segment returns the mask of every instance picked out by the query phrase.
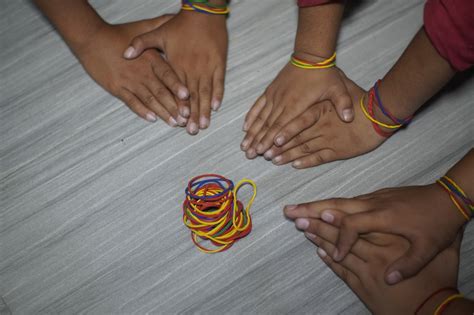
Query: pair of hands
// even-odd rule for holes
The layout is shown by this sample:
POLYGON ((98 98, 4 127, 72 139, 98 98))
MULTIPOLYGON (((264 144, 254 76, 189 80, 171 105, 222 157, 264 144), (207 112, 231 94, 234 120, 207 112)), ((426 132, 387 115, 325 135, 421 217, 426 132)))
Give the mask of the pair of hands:
POLYGON ((148 20, 116 25, 104 24, 88 42, 85 46, 75 51, 82 64, 91 77, 106 90, 123 101, 137 115, 151 122, 155 122, 159 118, 172 126, 185 126, 189 134, 197 134, 199 130, 207 128, 210 123, 211 109, 217 110, 223 98, 226 61, 227 55, 227 34, 225 17, 209 16, 194 12, 183 11, 176 15, 166 15, 148 20))
POLYGON ((384 189, 370 194, 348 199, 332 199, 285 207, 285 215, 294 221, 297 228, 305 232, 306 237, 320 247, 318 252, 321 257, 354 291, 374 313, 386 313, 386 309, 394 310, 393 314, 413 313, 417 305, 433 292, 442 287, 456 287, 459 258, 460 235, 465 221, 454 207, 448 195, 436 184, 430 185, 384 189))
POLYGON ((296 168, 305 168, 312 167, 333 161, 357 156, 371 151, 380 145, 385 139, 375 133, 371 124, 364 116, 358 104, 359 100, 366 92, 345 76, 343 72, 337 68, 307 70, 298 68, 288 63, 253 106, 246 116, 243 129, 246 133, 240 147, 246 154, 247 158, 252 159, 260 155, 278 165, 290 163, 296 168))

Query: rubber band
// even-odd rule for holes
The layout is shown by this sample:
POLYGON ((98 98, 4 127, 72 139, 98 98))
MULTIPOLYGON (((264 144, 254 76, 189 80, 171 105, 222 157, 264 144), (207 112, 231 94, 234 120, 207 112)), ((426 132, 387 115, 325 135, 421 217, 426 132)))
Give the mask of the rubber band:
POLYGON ((434 315, 441 315, 442 313, 449 304, 453 301, 464 297, 462 294, 457 293, 449 296, 437 307, 434 313, 434 315))
POLYGON ((472 213, 473 210, 474 212, 474 205, 472 201, 468 198, 466 194, 459 185, 456 184, 452 179, 445 175, 440 180, 444 182, 454 194, 456 194, 459 198, 463 200, 464 203, 468 206, 472 213))
POLYGON ((191 238, 193 242, 199 250, 205 253, 215 253, 224 251, 228 249, 238 240, 246 236, 251 232, 252 226, 252 222, 250 214, 250 209, 256 196, 257 190, 256 185, 252 180, 246 179, 239 181, 236 185, 230 180, 220 175, 212 174, 205 174, 192 178, 185 190, 186 198, 183 204, 183 222, 191 231, 191 238), (254 193, 245 207, 237 198, 238 191, 245 185, 251 185, 254 193), (202 245, 200 241, 210 241, 214 248, 209 248, 202 245))
POLYGON ((452 201, 456 207, 463 216, 467 221, 470 221, 470 217, 468 212, 466 212, 463 208, 457 201, 452 192, 446 184, 440 180, 437 180, 436 183, 438 183, 449 195, 452 201))
POLYGON ((293 53, 290 60, 291 64, 292 64, 297 67, 304 69, 322 69, 334 67, 336 64, 335 62, 336 58, 336 54, 335 52, 332 56, 321 62, 316 63, 312 63, 299 58, 294 55, 296 54, 293 53))
MULTIPOLYGON (((372 125, 375 131, 381 136, 387 138, 391 137, 393 134, 393 132, 386 132, 381 129, 380 126, 372 122, 372 125)), ((373 101, 374 97, 373 90, 370 90, 369 93, 369 98, 367 108, 369 114, 373 117, 374 115, 373 105, 373 101)))
POLYGON ((440 289, 439 289, 434 292, 425 299, 417 308, 414 313, 416 315, 417 315, 424 305, 432 298, 438 294, 445 291, 454 291, 457 293, 459 293, 460 292, 456 289, 458 288, 450 287, 445 287, 440 289))
POLYGON ((375 123, 380 126, 383 127, 390 129, 399 129, 402 125, 399 124, 395 125, 389 125, 381 122, 377 120, 369 114, 365 108, 364 103, 365 94, 361 97, 360 102, 360 106, 364 114, 371 122, 375 123))
POLYGON ((412 121, 413 117, 413 115, 405 119, 400 119, 396 117, 387 109, 383 106, 378 90, 378 86, 381 81, 382 80, 378 80, 374 85, 373 89, 375 93, 376 101, 377 99, 377 104, 380 109, 384 115, 391 119, 393 123, 403 125, 401 126, 406 126, 412 121))
POLYGON ((207 2, 209 1, 202 1, 204 0, 199 1, 193 0, 182 0, 182 5, 181 9, 187 11, 195 11, 201 13, 216 15, 226 15, 230 13, 230 10, 227 5, 217 6, 219 5, 212 5, 207 2))

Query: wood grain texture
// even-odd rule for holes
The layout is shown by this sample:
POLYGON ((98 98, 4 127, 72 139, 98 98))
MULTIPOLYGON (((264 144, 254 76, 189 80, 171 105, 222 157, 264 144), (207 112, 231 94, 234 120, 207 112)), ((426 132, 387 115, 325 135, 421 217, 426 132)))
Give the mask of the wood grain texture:
MULTIPOLYGON (((75 313, 107 314, 128 313, 271 313, 366 314, 367 310, 356 297, 315 255, 315 248, 282 217, 282 207, 286 204, 337 196, 352 196, 384 187, 428 183, 446 171, 473 146, 473 120, 474 79, 468 75, 434 99, 416 118, 415 123, 389 140, 376 151, 357 158, 303 171, 274 166, 260 158, 249 162, 239 148, 243 118, 254 101, 287 61, 292 48, 296 22, 296 7, 292 1, 232 1, 233 12, 229 20, 230 42, 226 92, 223 108, 213 116, 211 127, 193 138, 180 129, 172 129, 160 123, 148 124, 137 118, 116 99, 106 93, 89 78, 52 27, 28 1, 3 1, 0 5, 0 131, 1 138, 0 281, 0 313, 26 314, 75 313), (204 172, 217 172, 236 180, 245 177, 256 180, 259 191, 253 210, 254 229, 251 235, 238 243, 230 251, 216 255, 205 255, 195 249, 181 220, 180 207, 186 182, 193 176, 204 172)), ((365 88, 387 71, 422 24, 423 0, 361 1, 350 12, 345 20, 339 42, 338 63, 348 76, 365 88)), ((108 22, 117 23, 150 17, 177 10, 177 1, 153 0, 97 0, 92 3, 108 22)), ((474 231, 471 223, 465 232, 459 281, 460 289, 469 296, 474 297, 474 231)))

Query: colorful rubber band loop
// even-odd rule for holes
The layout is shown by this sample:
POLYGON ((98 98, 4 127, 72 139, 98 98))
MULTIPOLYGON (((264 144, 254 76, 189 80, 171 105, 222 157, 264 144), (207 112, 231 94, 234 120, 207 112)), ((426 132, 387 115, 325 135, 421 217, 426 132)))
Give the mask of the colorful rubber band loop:
POLYGON ((216 15, 226 15, 230 13, 230 9, 226 6, 218 7, 220 6, 212 6, 208 3, 204 4, 205 3, 201 1, 183 0, 182 1, 182 5, 181 9, 183 10, 190 11, 195 11, 201 13, 216 15))
POLYGON ((442 313, 451 302, 457 299, 459 299, 465 297, 461 294, 458 293, 447 297, 436 309, 434 313, 434 315, 441 315, 442 313))
POLYGON ((194 178, 189 182, 185 192, 186 198, 183 204, 183 222, 191 231, 191 237, 193 242, 199 250, 205 253, 217 253, 228 249, 238 240, 244 237, 250 233, 252 228, 252 222, 250 214, 250 208, 256 196, 256 186, 254 182, 247 179, 243 179, 234 186, 232 181, 220 175, 212 174, 204 174, 194 178), (251 185, 253 188, 253 194, 245 208, 237 198, 238 191, 245 185, 251 185), (214 246, 211 248, 201 245, 201 241, 210 241, 214 246))
POLYGON ((336 54, 335 52, 332 56, 325 60, 321 62, 316 63, 312 63, 299 58, 295 56, 295 54, 292 55, 290 61, 294 66, 304 69, 322 69, 334 67, 336 64, 335 62, 336 58, 336 54))
POLYGON ((395 125, 389 125, 381 122, 377 120, 369 114, 365 108, 364 103, 365 93, 360 100, 360 106, 364 114, 371 122, 375 123, 380 126, 383 127, 390 129, 399 129, 402 125, 399 124, 395 125))
POLYGON ((453 203, 459 211, 467 221, 470 221, 470 217, 468 212, 459 204, 454 195, 447 185, 440 180, 435 181, 447 192, 451 199, 453 203))
MULTIPOLYGON (((380 126, 372 122, 372 125, 375 131, 381 136, 385 138, 388 138, 392 136, 393 134, 393 132, 386 132, 381 129, 380 126)), ((374 95, 373 90, 370 90, 369 93, 369 98, 367 108, 369 114, 373 117, 374 117, 373 103, 374 99, 374 95)))
POLYGON ((462 199, 464 203, 468 206, 472 213, 473 210, 474 212, 474 205, 472 201, 468 198, 466 194, 452 179, 445 175, 440 180, 444 182, 449 189, 461 199, 462 199))
POLYGON ((457 295, 459 292, 456 288, 452 287, 446 287, 439 289, 434 292, 427 297, 417 308, 414 313, 416 315, 418 315, 419 312, 428 301, 435 296, 440 293, 446 291, 455 291, 457 295))
POLYGON ((391 119, 393 123, 398 124, 405 126, 409 124, 413 118, 413 116, 411 116, 405 119, 400 119, 396 117, 387 109, 383 106, 378 90, 378 86, 381 81, 382 80, 378 80, 374 85, 373 89, 374 91, 378 106, 384 115, 391 119))

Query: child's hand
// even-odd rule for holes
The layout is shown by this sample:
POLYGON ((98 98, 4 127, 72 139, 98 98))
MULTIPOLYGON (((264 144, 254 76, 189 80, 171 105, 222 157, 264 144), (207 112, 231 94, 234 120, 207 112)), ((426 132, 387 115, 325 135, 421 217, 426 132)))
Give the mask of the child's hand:
POLYGON ((157 116, 170 125, 185 124, 186 120, 178 116, 178 107, 174 95, 180 95, 186 98, 188 91, 165 60, 155 51, 148 51, 139 58, 133 61, 128 61, 122 58, 122 52, 133 36, 146 32, 159 26, 169 20, 169 15, 158 18, 125 24, 115 25, 104 24, 84 46, 76 48, 75 52, 85 69, 96 82, 109 92, 123 101, 133 111, 139 116, 151 122, 156 121, 157 116))
MULTIPOLYGON (((300 205, 293 209, 285 212, 290 218, 320 218, 328 223, 340 228, 336 241, 338 251, 330 253, 334 260, 339 261, 343 260, 356 242, 360 234, 378 232, 396 234, 404 237, 411 243, 410 248, 399 257, 394 257, 385 271, 385 279, 388 284, 394 284, 415 275, 440 252, 452 244, 465 221, 464 217, 460 214, 442 188, 435 184, 430 185, 384 189, 370 194, 350 199, 333 199, 300 205)), ((303 221, 308 219, 297 219, 303 221)))
MULTIPOLYGON (((373 314, 414 314, 417 307, 421 305, 424 300, 434 292, 442 288, 456 288, 457 284, 459 260, 459 251, 462 234, 459 234, 455 242, 447 249, 442 250, 429 264, 414 277, 393 286, 385 284, 383 273, 392 262, 409 250, 410 243, 402 237, 390 234, 374 233, 367 234, 358 239, 347 256, 339 262, 334 261, 328 253, 334 252, 337 239, 340 231, 335 227, 317 219, 308 219, 305 236, 319 247, 318 254, 321 258, 358 296, 370 310, 373 314)), ((449 295, 456 292, 448 290, 436 295, 425 304, 418 314, 432 314, 436 307, 449 295)), ((301 228, 301 222, 296 222, 297 227, 301 228)), ((292 211, 285 211, 286 215, 292 211)), ((356 211, 348 211, 352 213, 356 211)))
MULTIPOLYGON (((336 160, 351 158, 371 151, 380 145, 385 139, 374 131, 370 121, 364 116, 359 106, 354 106, 355 116, 353 122, 349 123, 342 122, 336 114, 332 105, 328 100, 314 105, 285 125, 276 135, 282 146, 273 145, 263 156, 277 165, 293 162, 293 167, 301 169, 316 166, 336 160)), ((365 92, 352 81, 343 76, 344 83, 354 104, 358 104, 360 98, 365 92)))
POLYGON ((310 107, 316 103, 326 100, 330 100, 335 105, 337 113, 342 120, 349 122, 353 120, 352 100, 344 84, 343 77, 337 68, 305 70, 288 63, 253 106, 246 116, 243 130, 247 133, 241 144, 241 148, 245 151, 248 158, 254 158, 259 154, 264 154, 274 143, 279 145, 276 135, 291 120, 304 113, 310 107))
POLYGON ((131 41, 131 45, 124 53, 125 58, 135 58, 143 53, 147 48, 157 48, 163 51, 168 61, 181 79, 187 86, 190 92, 191 113, 187 112, 181 112, 182 116, 189 117, 187 129, 190 134, 198 134, 199 128, 204 129, 209 126, 211 108, 217 110, 222 102, 224 91, 224 83, 228 41, 225 16, 206 15, 198 12, 182 11, 164 25, 157 29, 136 37, 131 41))

